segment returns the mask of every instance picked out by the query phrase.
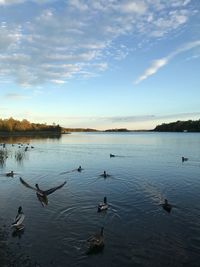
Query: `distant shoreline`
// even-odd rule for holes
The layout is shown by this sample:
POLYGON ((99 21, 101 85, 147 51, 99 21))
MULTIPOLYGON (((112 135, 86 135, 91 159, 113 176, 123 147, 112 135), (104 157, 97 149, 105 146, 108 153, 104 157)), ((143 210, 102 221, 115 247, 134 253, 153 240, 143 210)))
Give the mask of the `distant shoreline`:
POLYGON ((4 137, 17 136, 61 136, 62 133, 61 132, 49 131, 20 131, 12 132, 0 131, 0 137, 4 137))

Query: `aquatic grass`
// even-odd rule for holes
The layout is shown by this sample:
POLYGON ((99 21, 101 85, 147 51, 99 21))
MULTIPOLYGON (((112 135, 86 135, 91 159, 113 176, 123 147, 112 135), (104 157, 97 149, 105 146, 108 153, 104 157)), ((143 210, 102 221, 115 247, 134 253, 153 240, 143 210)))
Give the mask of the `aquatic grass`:
POLYGON ((7 158, 8 158, 8 151, 5 149, 0 149, 0 165, 3 166, 4 166, 5 163, 7 158))
POLYGON ((25 152, 20 150, 19 150, 15 152, 15 159, 18 163, 22 163, 23 159, 24 161, 25 156, 25 152))

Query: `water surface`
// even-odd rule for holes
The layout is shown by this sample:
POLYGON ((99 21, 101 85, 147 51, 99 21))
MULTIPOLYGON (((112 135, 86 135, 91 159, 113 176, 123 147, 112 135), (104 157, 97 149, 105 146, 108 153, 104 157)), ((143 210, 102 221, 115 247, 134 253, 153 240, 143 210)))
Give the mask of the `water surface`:
MULTIPOLYGON (((173 266, 200 266, 200 196, 200 134, 196 133, 74 133, 70 135, 64 135, 59 139, 34 139, 28 138, 0 140, 6 143, 6 148, 0 146, 0 150, 6 150, 7 158, 0 162, 0 232, 6 234, 6 244, 17 266, 56 266, 60 267, 69 266, 134 266, 138 267, 173 266), (32 185, 38 183, 43 190, 47 189, 67 181, 66 186, 49 196, 49 205, 44 208, 38 200, 34 191, 23 186, 19 180, 19 176, 32 185), (87 247, 86 240, 92 234, 99 231, 104 225, 105 247, 102 253, 91 255, 86 254, 87 247), (19 236, 14 236, 10 225, 20 204, 25 212, 25 231, 19 236), (103 213, 97 213, 97 206, 103 199, 107 195, 109 207, 108 211, 103 213), (170 214, 164 211, 160 205, 166 197, 175 206, 170 214), (100 176, 105 169, 111 176, 105 179, 100 176), (4 174, 12 170, 16 173, 13 178, 4 174), (81 172, 74 171, 80 165, 85 169, 81 172), (185 163, 180 160, 182 156, 189 158, 185 163), (109 157, 110 153, 117 155, 114 159, 109 157), (27 145, 29 150, 24 151, 27 145)), ((0 253, 0 267, 4 263, 0 253)), ((1 243, 5 241, 2 237, 1 243)))

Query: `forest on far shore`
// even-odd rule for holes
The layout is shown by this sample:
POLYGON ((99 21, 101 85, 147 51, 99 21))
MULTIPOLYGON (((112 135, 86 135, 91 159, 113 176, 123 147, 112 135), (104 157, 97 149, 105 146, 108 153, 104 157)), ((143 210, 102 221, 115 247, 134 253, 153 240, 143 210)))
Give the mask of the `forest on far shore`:
POLYGON ((179 120, 175 122, 168 123, 164 123, 155 127, 154 131, 163 132, 200 132, 200 119, 198 120, 194 120, 196 121, 191 120, 185 121, 179 121, 179 120))
POLYGON ((61 133, 62 128, 58 125, 55 124, 51 125, 35 123, 32 123, 25 119, 21 120, 16 120, 11 117, 12 118, 6 119, 0 119, 0 131, 3 132, 9 132, 7 133, 16 132, 35 132, 39 131, 52 132, 57 132, 61 133))

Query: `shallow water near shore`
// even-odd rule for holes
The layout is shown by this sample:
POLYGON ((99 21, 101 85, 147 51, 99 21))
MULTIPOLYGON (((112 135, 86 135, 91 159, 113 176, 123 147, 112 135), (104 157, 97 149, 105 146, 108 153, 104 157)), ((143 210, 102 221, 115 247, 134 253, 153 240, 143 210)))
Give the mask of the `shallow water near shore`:
MULTIPOLYGON (((69 266, 113 266, 160 267, 199 266, 200 260, 200 195, 200 133, 163 133, 141 132, 139 133, 74 133, 57 138, 37 139, 25 138, 0 139, 1 143, 6 143, 5 149, 0 145, 0 150, 6 150, 6 156, 0 165, 0 232, 6 233, 6 239, 0 239, 0 246, 3 241, 13 257, 9 261, 15 262, 15 266, 56 266, 60 267, 69 266), (19 180, 19 176, 31 185, 38 183, 43 191, 67 181, 65 186, 52 194, 48 196, 49 203, 47 207, 42 207, 34 191, 23 186, 19 180), (104 250, 100 253, 93 255, 86 255, 87 247, 86 240, 92 234, 100 231, 104 226, 105 244, 104 250), (24 223, 25 228, 21 235, 15 235, 10 227, 20 204, 26 216, 24 223), (103 201, 104 196, 107 196, 109 207, 106 212, 97 213, 97 204, 103 201), (163 210, 161 206, 165 198, 174 205, 170 214, 163 210), (100 176, 104 170, 111 176, 105 179, 100 176), (14 177, 8 177, 4 174, 13 170, 15 174, 14 177), (181 162, 181 156, 187 157, 189 161, 181 162), (76 170, 80 164, 83 169, 80 173, 76 170), (110 153, 117 156, 110 158, 110 153)), ((0 266, 4 267, 4 260, 0 255, 0 266)))

